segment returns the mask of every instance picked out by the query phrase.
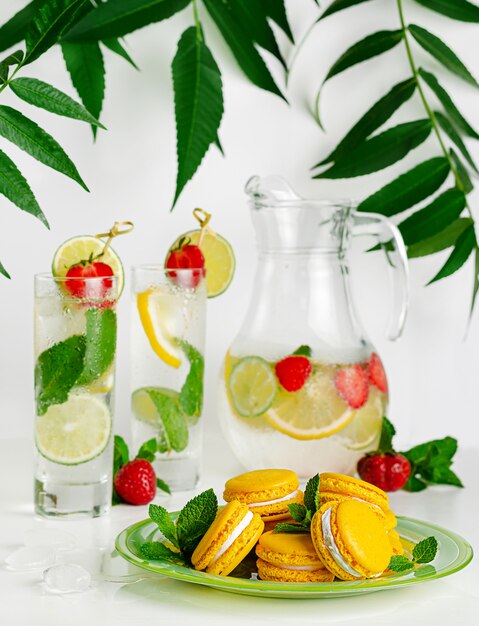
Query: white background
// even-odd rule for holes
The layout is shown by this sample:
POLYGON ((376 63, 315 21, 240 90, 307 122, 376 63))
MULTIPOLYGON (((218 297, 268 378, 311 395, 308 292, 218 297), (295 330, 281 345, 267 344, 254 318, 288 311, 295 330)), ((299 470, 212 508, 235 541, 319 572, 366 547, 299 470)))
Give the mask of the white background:
MULTIPOLYGON (((51 231, 0 196, 0 257, 12 276, 11 282, 0 277, 0 438, 31 435, 33 419, 32 307, 33 273, 49 270, 53 253, 60 242, 77 234, 93 234, 107 230, 115 220, 131 219, 136 225, 134 233, 115 242, 129 276, 131 264, 163 261, 166 250, 179 233, 194 227, 190 211, 198 205, 214 214, 213 227, 231 241, 237 255, 237 274, 227 294, 208 303, 208 319, 205 421, 208 431, 219 429, 214 405, 218 372, 223 355, 238 330, 248 303, 255 264, 254 236, 242 188, 250 175, 277 173, 286 177, 303 195, 320 198, 349 196, 361 199, 404 170, 404 162, 371 177, 349 181, 317 181, 310 179, 309 168, 328 152, 357 119, 394 84, 410 75, 402 45, 374 60, 350 70, 330 81, 323 93, 322 106, 326 135, 317 127, 309 111, 316 90, 333 61, 351 44, 375 30, 398 28, 397 4, 391 0, 376 0, 339 14, 319 23, 297 56, 287 92, 289 106, 278 98, 251 85, 243 75, 205 11, 199 7, 207 40, 223 73, 225 109, 220 135, 226 154, 224 159, 214 147, 209 151, 196 177, 187 187, 172 215, 169 211, 174 191, 176 170, 175 131, 170 65, 180 35, 192 22, 191 7, 171 19, 137 32, 126 38, 140 73, 106 50, 107 91, 102 120, 109 132, 100 132, 95 146, 87 125, 33 109, 3 92, 0 103, 16 106, 58 138, 92 191, 88 195, 76 183, 44 167, 3 140, 0 144, 25 174, 51 224, 51 231)), ((452 278, 425 289, 424 284, 438 271, 447 254, 411 262, 411 307, 403 339, 391 345, 383 336, 390 305, 386 264, 380 256, 361 254, 364 243, 354 245, 351 257, 354 289, 363 322, 385 363, 392 391, 390 418, 398 426, 400 446, 450 434, 456 436, 464 446, 477 443, 477 352, 479 332, 479 309, 475 314, 465 340, 473 271, 470 263, 452 278)), ((479 77, 478 46, 479 26, 451 21, 404 0, 407 18, 442 36, 479 77)), ((129 435, 128 355, 129 298, 127 285, 120 307, 120 338, 118 351, 117 432, 129 435)), ((467 118, 479 128, 479 93, 443 71, 419 49, 416 57, 440 74, 467 118)), ((37 76, 74 96, 59 50, 55 48, 21 73, 25 76, 37 76)), ((293 31, 299 42, 319 12, 313 0, 288 0, 287 7, 293 31)), ((406 159, 410 166, 439 153, 433 136, 406 159)), ((395 115, 395 123, 425 116, 416 97, 395 115)), ((3 0, 0 5, 0 18, 2 22, 25 4, 19 0, 3 0)), ((292 59, 291 46, 280 33, 279 40, 287 58, 292 59)), ((265 57, 283 87, 277 61, 265 57)), ((479 156, 476 144, 469 146, 475 157, 479 156)), ((478 197, 471 195, 473 210, 478 197)))

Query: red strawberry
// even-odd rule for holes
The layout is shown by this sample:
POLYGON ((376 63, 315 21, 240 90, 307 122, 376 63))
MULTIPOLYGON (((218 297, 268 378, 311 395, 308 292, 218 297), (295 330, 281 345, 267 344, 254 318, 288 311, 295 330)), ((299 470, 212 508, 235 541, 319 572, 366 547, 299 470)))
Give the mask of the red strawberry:
MULTIPOLYGON (((181 238, 177 247, 171 249, 167 257, 166 264, 166 268, 170 270, 179 269, 194 269, 191 283, 182 286, 194 288, 199 284, 201 278, 205 276, 205 259, 201 250, 198 246, 188 243, 189 238, 181 238)), ((181 277, 181 273, 170 271, 169 276, 178 282, 181 277)))
POLYGON ((114 478, 114 486, 117 493, 121 499, 131 504, 138 505, 143 505, 152 501, 156 493, 157 486, 156 481, 156 474, 150 462, 144 459, 135 459, 132 461, 128 462, 119 469, 114 478))
POLYGON ((293 355, 285 358, 278 362, 275 366, 276 375, 282 387, 290 392, 295 392, 302 388, 312 373, 312 367, 308 358, 304 356, 297 356, 293 355))
POLYGON ((381 361, 379 357, 376 353, 373 353, 370 358, 368 364, 368 372, 370 383, 376 387, 383 393, 387 393, 388 389, 388 385, 386 376, 384 368, 381 361))
POLYGON ((113 276, 113 271, 111 267, 103 262, 95 261, 83 261, 78 264, 71 267, 65 276, 73 280, 65 280, 66 287, 73 297, 80 299, 84 299, 86 297, 94 299, 103 299, 112 286, 113 282, 109 277, 113 276), (106 279, 99 281, 93 281, 94 284, 89 284, 80 278, 91 278, 104 277, 106 279))
POLYGON ((366 371, 360 365, 356 364, 341 369, 336 373, 335 380, 335 385, 339 394, 348 404, 352 408, 357 409, 363 406, 367 401, 369 393, 369 383, 366 371))
POLYGON ((405 484, 410 476, 411 468, 409 460, 404 456, 398 453, 383 454, 381 453, 374 453, 360 459, 357 466, 357 470, 360 478, 386 491, 395 491, 401 489, 405 484))

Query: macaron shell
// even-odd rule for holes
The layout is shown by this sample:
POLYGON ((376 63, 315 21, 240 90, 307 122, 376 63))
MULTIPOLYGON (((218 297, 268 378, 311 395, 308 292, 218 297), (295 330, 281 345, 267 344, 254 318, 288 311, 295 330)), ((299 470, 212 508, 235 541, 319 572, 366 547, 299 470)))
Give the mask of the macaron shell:
POLYGON ((266 470, 256 470, 239 475, 230 479, 226 482, 223 496, 225 501, 238 500, 247 504, 268 501, 283 497, 296 491, 299 486, 299 480, 296 473, 290 470, 280 469, 268 469, 266 470))
POLYGON ((322 515, 326 510, 330 508, 334 509, 337 505, 331 502, 323 505, 314 515, 312 519, 310 529, 312 541, 318 555, 322 561, 324 566, 331 574, 340 579, 346 581, 357 581, 358 577, 353 576, 340 567, 336 562, 327 549, 324 541, 322 529, 322 515))
POLYGON ((271 520, 263 519, 265 525, 264 529, 264 533, 272 531, 275 529, 278 523, 283 523, 294 524, 295 522, 288 514, 288 517, 278 520, 271 520))
POLYGON ((396 527, 397 522, 394 513, 390 510, 386 511, 377 504, 374 504, 367 500, 355 496, 330 492, 320 492, 318 501, 320 506, 327 503, 338 503, 352 499, 362 502, 369 505, 373 511, 383 523, 387 529, 396 527))
POLYGON ((304 501, 304 495, 302 491, 298 489, 293 497, 279 503, 260 506, 253 506, 254 503, 250 503, 249 506, 251 511, 260 515, 264 521, 281 521, 290 518, 290 512, 288 506, 294 503, 302 504, 304 501))
POLYGON ((358 498, 377 505, 385 511, 389 510, 389 499, 387 495, 384 491, 372 484, 357 478, 351 476, 327 472, 320 474, 319 496, 320 504, 323 492, 329 492, 340 495, 358 498))
POLYGON ((296 570, 290 570, 278 567, 259 558, 257 561, 257 566, 259 578, 263 580, 278 582, 307 582, 332 582, 334 579, 334 575, 324 568, 312 571, 296 570))
POLYGON ((384 523, 386 530, 390 530, 394 529, 397 525, 397 520, 395 515, 392 510, 389 509, 389 510, 385 512, 385 516, 384 523))
POLYGON ((404 552, 404 548, 401 541, 399 534, 394 530, 388 530, 388 536, 394 555, 402 555, 404 552))
POLYGON ((316 566, 317 569, 325 569, 317 554, 309 534, 303 533, 294 534, 288 533, 277 533, 269 532, 263 534, 260 538, 256 547, 256 553, 259 558, 272 564, 279 566, 283 565, 302 566, 316 566))

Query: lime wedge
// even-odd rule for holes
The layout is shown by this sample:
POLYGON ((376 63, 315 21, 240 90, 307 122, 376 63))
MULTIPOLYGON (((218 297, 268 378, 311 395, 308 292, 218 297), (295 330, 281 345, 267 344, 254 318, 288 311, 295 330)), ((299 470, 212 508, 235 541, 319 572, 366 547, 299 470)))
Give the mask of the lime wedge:
POLYGON ((354 418, 340 433, 340 437, 344 442, 345 447, 351 450, 363 451, 376 449, 379 443, 383 419, 383 415, 386 415, 387 404, 385 395, 371 386, 367 403, 360 409, 356 411, 354 418))
MULTIPOLYGON (((70 239, 61 244, 55 253, 52 264, 52 274, 58 277, 62 277, 66 276, 68 269, 84 260, 96 257, 102 253, 105 243, 98 238, 91 236, 79 236, 70 239)), ((107 250, 98 260, 105 263, 110 266, 118 282, 118 297, 121 293, 124 285, 124 273, 122 264, 120 258, 110 246, 107 250)))
MULTIPOLYGON (((205 258, 206 280, 208 298, 213 298, 223 293, 229 287, 234 275, 236 262, 233 250, 228 241, 221 236, 207 231, 204 235, 201 244, 201 250, 205 258)), ((190 239, 192 244, 198 245, 200 238, 201 230, 188 231, 177 240, 185 237, 190 239)))
POLYGON ((51 405, 44 414, 36 418, 35 433, 35 442, 40 453, 49 460, 59 464, 70 465, 84 463, 96 457, 104 451, 110 439, 112 419, 109 409, 105 402, 95 396, 80 393, 70 395, 67 401, 61 404, 51 405))
POLYGON ((244 417, 252 417, 261 415, 270 408, 274 400, 278 390, 278 384, 272 366, 266 361, 259 357, 252 356, 241 359, 233 368, 229 377, 228 384, 229 393, 235 408, 239 414, 244 417))

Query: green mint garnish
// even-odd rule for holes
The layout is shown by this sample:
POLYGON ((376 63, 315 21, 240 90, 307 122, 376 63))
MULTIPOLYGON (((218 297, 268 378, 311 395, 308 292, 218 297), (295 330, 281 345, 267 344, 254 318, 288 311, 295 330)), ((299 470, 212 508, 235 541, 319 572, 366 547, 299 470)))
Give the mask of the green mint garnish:
POLYGON ((404 555, 396 555, 392 556, 388 568, 395 572, 402 572, 412 569, 417 564, 429 563, 434 560, 437 553, 438 543, 434 536, 430 536, 416 544, 412 553, 412 560, 404 555))
POLYGON ((171 495, 171 490, 167 483, 165 482, 161 479, 157 477, 156 481, 157 485, 157 488, 165 492, 166 493, 171 495))
POLYGON ((385 415, 382 421, 382 427, 380 440, 378 450, 384 453, 390 452, 394 451, 392 443, 393 438, 396 433, 396 429, 390 421, 385 415))
POLYGON ((283 523, 278 523, 273 530, 273 533, 285 533, 294 534, 303 533, 305 534, 310 532, 309 529, 301 524, 283 523))
POLYGON ((301 345, 298 349, 293 352, 292 355, 297 356, 304 356, 310 358, 312 354, 312 350, 310 346, 306 345, 301 345))
POLYGON ((401 572, 409 570, 414 567, 414 563, 407 558, 406 556, 402 555, 392 555, 389 565, 389 569, 395 572, 401 572))
POLYGON ((180 512, 177 521, 177 527, 178 541, 182 552, 189 558, 215 518, 217 513, 218 505, 217 498, 212 488, 191 499, 180 512))
POLYGON ((136 456, 138 458, 145 459, 151 463, 155 460, 158 447, 157 438, 152 438, 142 444, 136 456))
POLYGON ((176 395, 170 395, 160 388, 149 388, 148 393, 155 406, 161 421, 161 435, 159 439, 159 451, 162 452, 173 450, 180 452, 186 448, 188 444, 188 426, 183 412, 179 403, 176 395))
POLYGON ((306 516, 307 512, 306 507, 302 504, 294 503, 289 505, 288 506, 291 516, 295 522, 303 522, 306 516))
POLYGON ((161 532, 167 540, 177 548, 180 549, 176 526, 167 510, 161 506, 150 504, 148 513, 151 520, 155 522, 161 532))
POLYGON ((110 309, 102 309, 92 308, 86 311, 86 346, 84 358, 84 365, 82 373, 76 382, 77 385, 87 385, 96 380, 103 374, 104 374, 113 362, 115 354, 117 327, 117 322, 116 313, 110 309))
POLYGON ((420 491, 425 489, 430 484, 447 484, 459 487, 464 487, 461 481, 451 468, 453 458, 457 450, 457 440, 451 437, 445 437, 445 438, 428 442, 414 447, 402 454, 407 457, 411 464, 411 474, 404 488, 409 491, 420 491))
POLYGON ((141 555, 148 560, 167 560, 176 564, 185 565, 185 561, 181 554, 170 549, 167 546, 160 542, 147 542, 139 546, 139 550, 141 555))
POLYGON ((64 403, 68 398, 68 394, 75 384, 84 367, 85 343, 85 337, 81 335, 74 335, 63 341, 55 344, 40 354, 35 367, 35 384, 38 415, 44 415, 51 405, 64 403))
POLYGON ((315 474, 308 482, 305 489, 304 496, 304 503, 306 508, 313 514, 316 512, 319 507, 319 480, 320 482, 319 474, 315 474))
POLYGON ((288 505, 291 517, 298 524, 284 523, 278 523, 272 532, 278 533, 309 533, 312 518, 319 506, 319 474, 315 474, 307 483, 304 494, 304 505, 296 503, 288 505))
POLYGON ((200 352, 193 346, 185 341, 181 341, 180 345, 190 363, 190 370, 183 386, 180 392, 179 403, 184 412, 190 419, 190 423, 193 424, 197 422, 201 414, 203 398, 204 359, 200 352))

